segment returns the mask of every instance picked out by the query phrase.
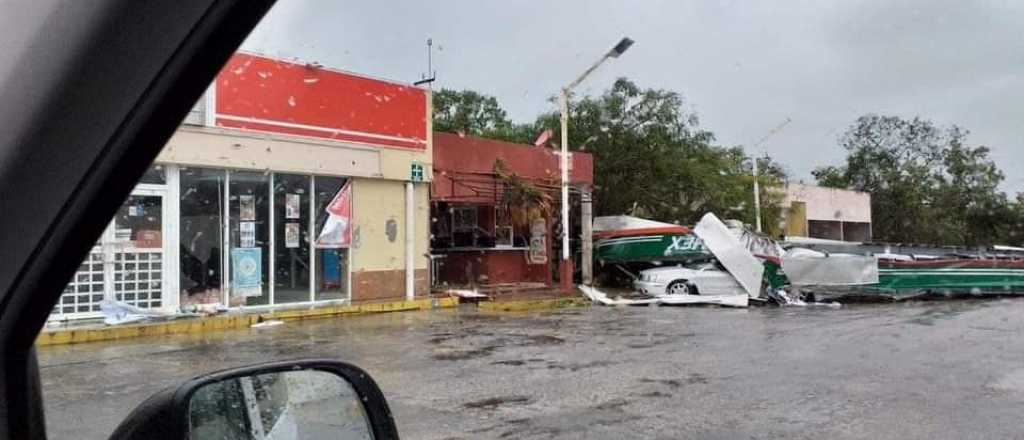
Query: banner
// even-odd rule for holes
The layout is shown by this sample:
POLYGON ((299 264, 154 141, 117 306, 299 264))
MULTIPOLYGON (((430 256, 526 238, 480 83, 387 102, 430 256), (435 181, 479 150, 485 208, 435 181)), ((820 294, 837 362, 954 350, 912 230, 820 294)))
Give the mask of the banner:
POLYGON ((241 297, 260 296, 262 293, 261 285, 262 277, 262 261, 261 248, 233 248, 231 253, 232 267, 232 284, 231 295, 234 297, 241 297))
POLYGON ((351 245, 352 199, 351 180, 348 180, 325 209, 328 216, 315 243, 316 248, 324 249, 347 248, 351 245))

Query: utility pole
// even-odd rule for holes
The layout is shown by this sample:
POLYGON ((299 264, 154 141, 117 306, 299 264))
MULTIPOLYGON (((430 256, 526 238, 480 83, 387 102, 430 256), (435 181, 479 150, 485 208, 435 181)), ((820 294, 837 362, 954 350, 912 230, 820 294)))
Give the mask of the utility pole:
MULTIPOLYGON (((759 171, 758 158, 755 153, 752 166, 753 176, 753 190, 755 213, 756 232, 761 233, 762 229, 761 211, 759 189, 759 171)), ((764 136, 754 144, 753 149, 756 150, 760 147, 770 138, 780 131, 791 122, 791 118, 787 117, 784 121, 773 128, 764 136)), ((762 150, 762 156, 767 156, 766 151, 762 150)))

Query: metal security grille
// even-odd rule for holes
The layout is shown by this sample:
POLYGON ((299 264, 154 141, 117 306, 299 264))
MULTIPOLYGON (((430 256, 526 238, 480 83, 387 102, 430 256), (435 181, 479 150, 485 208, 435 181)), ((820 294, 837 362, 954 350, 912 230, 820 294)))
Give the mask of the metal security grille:
POLYGON ((97 315, 100 311, 99 303, 104 297, 106 275, 103 260, 103 249, 97 245, 92 250, 82 263, 79 269, 66 287, 56 307, 51 311, 51 316, 58 318, 70 316, 81 317, 86 317, 90 315, 97 315))
POLYGON ((162 286, 163 256, 161 250, 124 249, 114 252, 113 283, 113 290, 115 299, 137 307, 146 309, 162 307, 162 286))

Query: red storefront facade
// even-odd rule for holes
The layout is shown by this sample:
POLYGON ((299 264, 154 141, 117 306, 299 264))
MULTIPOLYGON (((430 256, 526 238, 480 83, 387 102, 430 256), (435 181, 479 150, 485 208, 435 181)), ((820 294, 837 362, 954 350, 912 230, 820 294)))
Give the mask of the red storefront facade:
MULTIPOLYGON (((454 286, 520 283, 551 284, 553 268, 557 266, 559 256, 557 252, 560 175, 558 152, 549 148, 436 132, 433 139, 434 179, 431 185, 431 247, 437 284, 454 286), (552 202, 549 210, 526 221, 517 220, 503 201, 510 185, 508 176, 529 187, 547 195, 552 202), (496 166, 503 170, 504 177, 497 175, 496 166)), ((570 186, 574 194, 589 193, 593 180, 593 160, 589 154, 574 152, 570 162, 570 186)), ((569 199, 578 203, 578 196, 569 199)), ((579 218, 573 218, 573 223, 579 223, 579 218)))

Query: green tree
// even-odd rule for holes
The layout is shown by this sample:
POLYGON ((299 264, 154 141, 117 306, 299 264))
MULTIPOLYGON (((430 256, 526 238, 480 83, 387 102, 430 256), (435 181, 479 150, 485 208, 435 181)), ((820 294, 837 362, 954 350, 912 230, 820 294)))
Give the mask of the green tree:
POLYGON ((507 113, 500 105, 495 97, 468 90, 458 91, 447 89, 442 89, 433 94, 433 128, 438 131, 455 133, 459 132, 469 135, 495 139, 521 142, 532 135, 532 126, 525 124, 515 124, 508 117, 507 113))
MULTIPOLYGON (((570 108, 569 145, 572 150, 592 153, 595 165, 595 215, 631 214, 651 219, 691 225, 707 212, 714 212, 723 218, 739 219, 749 224, 754 223, 752 163, 740 146, 727 148, 714 145, 714 135, 701 127, 697 115, 686 110, 681 96, 673 91, 643 88, 622 77, 600 96, 573 97, 570 108)), ((460 131, 471 135, 530 144, 545 128, 560 133, 559 113, 554 110, 539 115, 533 123, 517 124, 510 121, 496 99, 476 92, 443 90, 434 95, 434 129, 441 131, 460 131)), ((766 157, 759 159, 763 225, 772 236, 780 233, 782 185, 787 177, 781 166, 766 157)))
POLYGON ((977 245, 990 244, 1011 238, 1016 208, 998 188, 1005 176, 988 157, 989 149, 983 146, 971 147, 967 145, 967 131, 955 126, 943 130, 927 120, 869 114, 860 117, 838 140, 848 154, 844 165, 817 168, 813 173, 819 184, 825 186, 852 189, 871 193, 874 238, 881 241, 959 245, 977 245))
MULTIPOLYGON (((680 94, 667 90, 645 89, 621 77, 603 95, 578 97, 571 101, 569 133, 570 149, 586 151, 594 155, 596 215, 631 214, 662 221, 691 225, 707 212, 714 212, 723 218, 738 218, 749 224, 753 222, 751 162, 740 147, 726 148, 713 145, 714 135, 700 126, 698 115, 686 110, 680 94)), ((785 177, 783 170, 768 159, 762 159, 763 224, 771 226, 773 233, 778 233, 781 197, 778 188, 785 177)), ((548 128, 559 131, 558 113, 553 112, 541 116, 534 125, 536 131, 548 128)))

